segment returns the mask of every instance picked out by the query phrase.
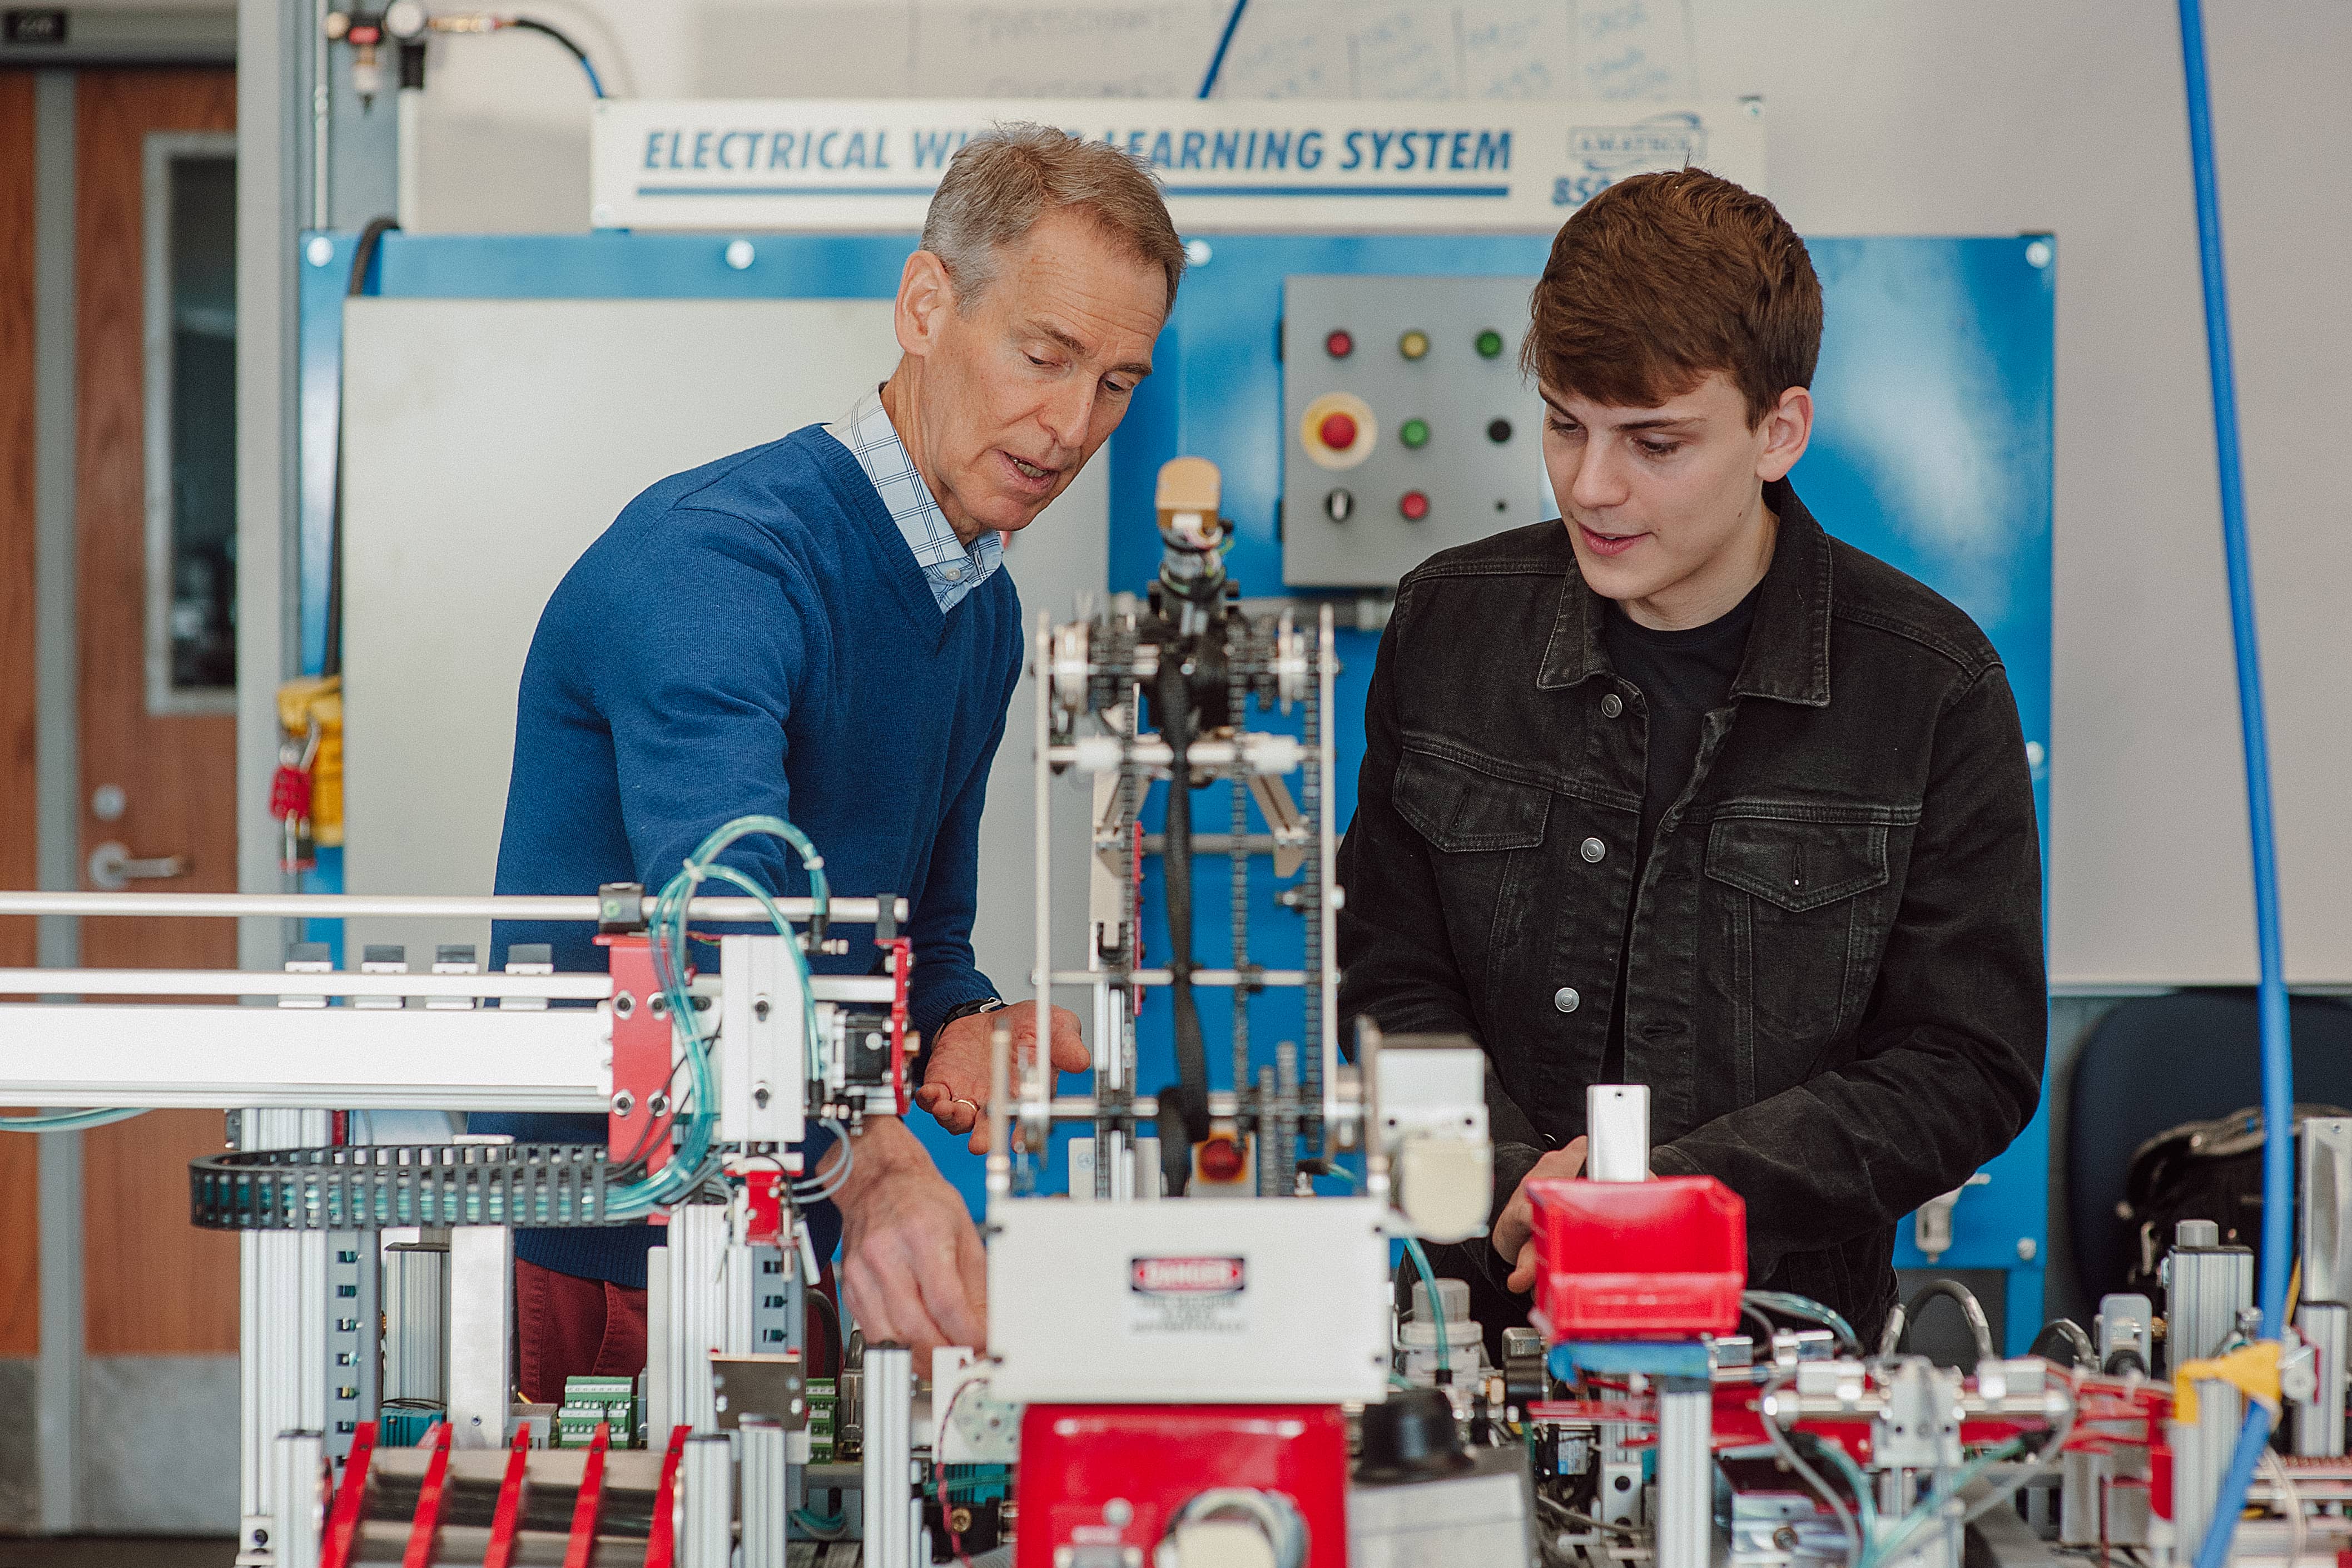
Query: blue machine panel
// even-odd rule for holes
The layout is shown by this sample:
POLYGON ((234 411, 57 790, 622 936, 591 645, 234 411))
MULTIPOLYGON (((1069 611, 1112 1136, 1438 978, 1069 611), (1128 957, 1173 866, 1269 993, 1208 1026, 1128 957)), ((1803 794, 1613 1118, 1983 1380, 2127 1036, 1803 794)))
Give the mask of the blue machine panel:
MULTIPOLYGON (((1979 620, 2005 660, 2031 749, 2047 864, 2051 627, 2053 246, 2032 237, 1991 239, 1849 238, 1810 242, 1828 303, 1814 442, 1792 480, 1830 530, 1937 587, 1979 620)), ((1546 237, 1208 237, 1209 257, 1189 274, 1147 381, 1112 446, 1111 589, 1142 589, 1158 564, 1151 490, 1160 463, 1181 453, 1210 457, 1223 468, 1225 508, 1238 528, 1227 567, 1250 597, 1286 595, 1277 518, 1286 447, 1279 355, 1284 279, 1294 275, 1534 276, 1549 246, 1546 237)), ((585 237, 386 237, 371 291, 417 298, 882 298, 893 293, 909 237, 756 237, 750 266, 730 265, 727 237, 603 233, 585 237)), ((335 386, 352 236, 306 236, 302 267, 302 643, 304 668, 317 669, 323 640, 335 386)), ((2041 1115, 1958 1205, 1944 1268, 2006 1270, 2011 1351, 2021 1352, 2041 1317, 2041 1258, 2046 1248, 2047 1132, 2041 1115)), ((1351 816, 1374 632, 1339 634, 1338 820, 1351 816)), ((1271 968, 1300 962, 1299 921, 1276 905, 1270 863, 1249 866, 1252 957, 1271 968)), ((1207 857, 1199 870, 1197 950, 1206 960, 1227 947, 1228 868, 1207 857)), ((1174 1079, 1167 997, 1155 992, 1144 1006, 1139 1085, 1150 1089, 1174 1079)), ((1276 1040, 1300 1037, 1299 997, 1276 991, 1250 1004, 1253 1060, 1268 1061, 1276 1040)), ((943 1169, 979 1205, 981 1163, 919 1117, 943 1169)), ((1213 1080, 1230 1078, 1231 1009, 1212 994, 1202 1005, 1213 1080)), ((1196 831, 1221 832, 1232 822, 1229 793, 1220 784, 1196 797, 1196 831)), ((1415 322, 1366 322, 1366 340, 1389 339, 1415 322)), ((1896 1266, 1923 1267, 1906 1226, 1896 1266)), ((1147 920, 1147 949, 1165 954, 1165 935, 1147 920)), ((1156 869, 1149 870, 1147 909, 1160 909, 1156 869)), ((1340 597, 1342 628, 1354 626, 1356 600, 1340 597)))

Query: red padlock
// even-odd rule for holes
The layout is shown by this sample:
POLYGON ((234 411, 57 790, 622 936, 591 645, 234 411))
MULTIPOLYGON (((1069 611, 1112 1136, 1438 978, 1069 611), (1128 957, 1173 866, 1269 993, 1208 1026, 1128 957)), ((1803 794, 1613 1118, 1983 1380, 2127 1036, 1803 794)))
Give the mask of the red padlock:
POLYGON ((313 770, 321 742, 321 728, 314 716, 304 737, 298 741, 290 737, 281 742, 279 765, 273 778, 270 811, 281 824, 281 871, 291 874, 315 868, 316 859, 311 824, 313 770))

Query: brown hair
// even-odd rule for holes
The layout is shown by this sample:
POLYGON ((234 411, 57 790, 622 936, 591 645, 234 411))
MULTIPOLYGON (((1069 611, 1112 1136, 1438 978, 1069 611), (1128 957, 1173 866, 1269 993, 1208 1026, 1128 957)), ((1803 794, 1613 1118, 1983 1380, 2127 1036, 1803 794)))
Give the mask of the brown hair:
POLYGON ((1521 350, 1521 366, 1546 386, 1614 406, 1651 408, 1689 391, 1710 372, 1724 371, 1744 395, 1751 426, 1759 423, 1787 387, 1809 385, 1816 365, 1823 321, 1821 287, 1802 241, 1769 201, 1701 169, 1637 175, 1609 187, 1570 216, 1559 232, 1531 300, 1531 326, 1521 350))
POLYGON ((1052 127, 1012 121, 973 137, 957 151, 936 190, 922 231, 922 248, 940 258, 962 305, 971 302, 993 280, 999 251, 1019 240, 1048 211, 1078 210, 1136 259, 1163 271, 1171 310, 1186 264, 1184 248, 1166 208, 1155 176, 1141 161, 1108 142, 1081 140, 1052 127))

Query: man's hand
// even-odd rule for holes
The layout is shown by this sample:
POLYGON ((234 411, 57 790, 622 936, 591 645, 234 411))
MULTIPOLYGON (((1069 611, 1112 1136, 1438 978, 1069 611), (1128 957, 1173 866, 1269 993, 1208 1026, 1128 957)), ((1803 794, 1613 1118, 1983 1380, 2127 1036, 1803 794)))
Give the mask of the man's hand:
POLYGON ((1587 1139, 1580 1135, 1563 1148, 1544 1154, 1521 1183, 1492 1226, 1489 1241, 1498 1255, 1514 1266, 1506 1284, 1511 1292, 1525 1293, 1532 1288, 1537 1258, 1532 1240, 1532 1205, 1527 1184, 1540 1179, 1567 1179, 1580 1173, 1586 1158, 1587 1139))
MULTIPOLYGON (((914 1100, 951 1133, 971 1135, 968 1148, 976 1154, 988 1149, 986 1109, 990 1087, 990 1041, 995 1027, 1009 1027, 1013 1039, 1012 1076, 1014 1088, 1036 1048, 1035 1003, 1030 1002, 963 1016, 944 1026, 934 1038, 924 1083, 914 1100)), ((1057 1005, 1051 1010, 1050 1064, 1055 1072, 1081 1072, 1091 1065, 1076 1014, 1057 1005)))
MULTIPOLYGON (((907 1343, 916 1353, 918 1366, 928 1366, 928 1351, 941 1344, 984 1349, 986 1331, 986 1268, 983 1249, 961 1197, 940 1176, 927 1151, 897 1118, 869 1116, 854 1143, 853 1167, 835 1200, 844 1215, 843 1279, 856 1321, 869 1342, 907 1343)), ((839 1163, 838 1145, 819 1167, 824 1173, 839 1163)))

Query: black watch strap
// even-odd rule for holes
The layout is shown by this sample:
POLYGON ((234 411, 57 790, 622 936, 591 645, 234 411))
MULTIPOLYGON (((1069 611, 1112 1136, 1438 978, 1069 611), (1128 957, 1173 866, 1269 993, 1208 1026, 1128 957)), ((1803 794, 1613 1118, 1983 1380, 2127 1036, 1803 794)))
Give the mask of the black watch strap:
POLYGON ((926 1079, 931 1051, 938 1035, 948 1026, 963 1017, 1003 1009, 1008 1005, 1000 996, 991 995, 956 1004, 942 1016, 938 1029, 921 1041, 911 1067, 910 1094, 920 1088, 926 1079))
POLYGON ((942 1017, 940 1028, 963 1017, 1005 1008, 1007 1005, 1000 996, 992 996, 966 1001, 951 1006, 942 1017))

